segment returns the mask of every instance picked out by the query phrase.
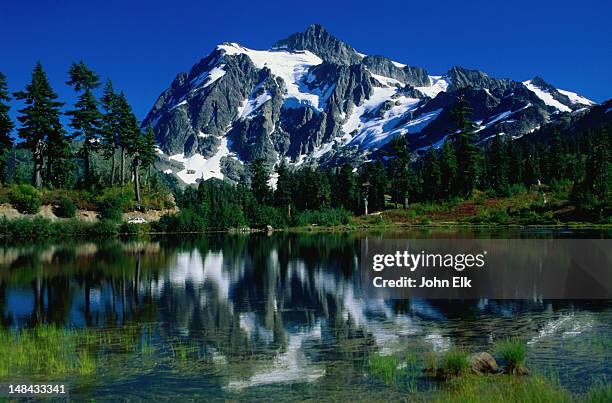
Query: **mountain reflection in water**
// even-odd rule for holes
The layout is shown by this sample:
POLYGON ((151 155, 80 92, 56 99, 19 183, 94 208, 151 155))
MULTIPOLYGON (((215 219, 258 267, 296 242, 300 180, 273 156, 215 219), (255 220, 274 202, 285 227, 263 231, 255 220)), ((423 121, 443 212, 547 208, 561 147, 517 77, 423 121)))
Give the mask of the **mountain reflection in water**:
MULTIPOLYGON (((528 341, 528 366, 545 372, 553 369, 563 386, 579 392, 611 372, 610 331, 612 327, 612 304, 608 301, 540 301, 492 300, 446 301, 365 299, 361 295, 358 256, 360 235, 335 233, 311 235, 219 235, 184 237, 163 237, 145 242, 110 242, 0 248, 0 318, 4 329, 26 329, 50 324, 71 329, 90 329, 106 333, 109 341, 122 332, 137 332, 133 343, 150 347, 151 364, 145 358, 111 347, 95 350, 101 364, 89 386, 75 395, 79 397, 113 396, 137 392, 132 397, 156 396, 163 392, 190 396, 203 391, 221 399, 247 393, 269 393, 268 386, 284 392, 290 385, 316 383, 323 390, 364 386, 361 368, 370 355, 410 351, 418 353, 441 352, 457 346, 472 351, 486 350, 496 341, 517 335, 528 341), (177 344, 188 347, 193 360, 182 366, 165 359, 168 355, 179 356, 177 344), (142 386, 140 393, 132 390, 133 383, 147 385, 155 378, 155 386, 142 386), (154 395, 147 395, 152 388, 157 388, 154 395)), ((449 237, 449 232, 437 236, 449 237)))

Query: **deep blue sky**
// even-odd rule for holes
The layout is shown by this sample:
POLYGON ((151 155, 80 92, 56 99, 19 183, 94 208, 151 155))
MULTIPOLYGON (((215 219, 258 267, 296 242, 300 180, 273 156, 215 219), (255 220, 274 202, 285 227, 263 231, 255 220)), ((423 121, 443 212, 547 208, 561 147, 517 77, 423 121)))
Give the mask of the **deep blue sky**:
POLYGON ((187 70, 217 44, 226 41, 236 41, 250 48, 267 49, 276 41, 313 23, 321 23, 334 35, 366 54, 382 54, 398 61, 427 68, 430 74, 441 74, 454 65, 480 69, 494 76, 525 80, 537 74, 557 87, 578 92, 598 102, 612 97, 612 23, 612 1, 553 1, 453 1, 369 1, 363 4, 346 1, 232 1, 84 0, 2 0, 0 11, 0 71, 7 75, 11 92, 23 88, 28 81, 34 64, 40 60, 63 101, 73 102, 72 90, 64 84, 70 63, 82 59, 103 77, 111 77, 117 89, 124 89, 139 118, 143 119, 161 91, 167 87, 178 72, 187 70))

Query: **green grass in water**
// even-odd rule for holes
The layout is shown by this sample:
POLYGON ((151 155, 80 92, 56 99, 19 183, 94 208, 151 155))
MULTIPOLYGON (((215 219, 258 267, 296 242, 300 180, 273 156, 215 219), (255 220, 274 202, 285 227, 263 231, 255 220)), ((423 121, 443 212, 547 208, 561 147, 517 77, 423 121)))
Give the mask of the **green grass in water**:
POLYGON ((453 350, 446 352, 442 360, 442 368, 445 375, 456 376, 466 373, 468 368, 469 364, 468 354, 464 351, 460 350, 453 350))
POLYGON ((87 375, 93 373, 96 368, 96 359, 88 350, 85 344, 87 330, 66 329, 53 326, 39 326, 32 329, 14 330, 0 329, 0 379, 9 377, 22 376, 34 376, 74 374, 87 375))
POLYGON ((602 384, 597 384, 591 387, 587 393, 585 398, 586 402, 591 403, 607 403, 612 402, 612 384, 600 383, 602 384))
POLYGON ((518 368, 524 364, 526 356, 526 348, 525 343, 517 339, 509 339, 496 343, 493 347, 493 352, 505 361, 508 369, 512 370, 518 368))
POLYGON ((511 375, 484 376, 480 375, 467 375, 449 380, 447 387, 435 400, 439 402, 468 402, 472 403, 487 402, 503 403, 508 402, 533 402, 546 403, 569 402, 573 401, 571 394, 552 382, 540 377, 519 377, 511 375))
POLYGON ((383 382, 388 386, 396 386, 405 387, 409 390, 416 390, 416 379, 420 375, 421 371, 416 358, 412 353, 408 352, 403 356, 389 355, 390 356, 375 355, 369 361, 367 371, 372 378, 383 382))

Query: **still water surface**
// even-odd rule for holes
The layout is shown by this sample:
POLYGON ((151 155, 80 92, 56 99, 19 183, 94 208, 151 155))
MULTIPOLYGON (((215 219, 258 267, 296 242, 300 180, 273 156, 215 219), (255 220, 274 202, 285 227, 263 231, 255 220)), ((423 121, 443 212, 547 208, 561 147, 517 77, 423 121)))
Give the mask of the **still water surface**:
MULTIPOLYGON (((434 356, 456 347, 476 352, 489 349, 495 341, 516 336, 527 342, 527 365, 531 370, 552 376, 568 389, 579 393, 595 382, 608 380, 612 370, 612 301, 492 301, 369 300, 362 297, 358 261, 360 237, 569 237, 610 238, 606 232, 450 232, 389 234, 334 234, 212 235, 156 238, 146 241, 131 240, 0 248, 0 318, 3 332, 17 332, 51 325, 70 330, 78 339, 74 349, 87 349, 93 368, 79 372, 10 374, 4 378, 63 381, 71 383, 71 397, 107 399, 124 398, 268 399, 274 396, 276 400, 333 398, 339 400, 369 398, 393 399, 408 396, 405 385, 388 385, 368 375, 368 363, 374 355, 434 356)), ((419 380, 418 393, 427 393, 438 386, 419 380)), ((78 352, 63 359, 78 360, 78 352)))

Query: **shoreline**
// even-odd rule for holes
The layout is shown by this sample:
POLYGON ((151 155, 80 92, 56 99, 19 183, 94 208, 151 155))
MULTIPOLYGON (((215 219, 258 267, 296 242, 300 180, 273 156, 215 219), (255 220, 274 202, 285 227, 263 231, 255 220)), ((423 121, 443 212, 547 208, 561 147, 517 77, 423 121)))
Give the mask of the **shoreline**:
MULTIPOLYGON (((314 225, 279 228, 247 228, 213 229, 201 231, 156 231, 151 229, 151 223, 138 224, 103 220, 93 222, 76 219, 50 220, 43 217, 25 217, 11 219, 0 216, 0 227, 2 231, 0 238, 0 243, 5 245, 43 241, 72 239, 77 240, 107 237, 141 237, 165 235, 171 236, 178 235, 195 235, 218 234, 236 235, 281 233, 292 234, 359 233, 381 231, 399 232, 420 230, 424 231, 433 230, 540 230, 546 231, 607 230, 612 230, 612 224, 582 223, 577 222, 553 224, 495 224, 491 223, 481 224, 458 222, 432 222, 424 224, 390 222, 376 223, 357 223, 333 226, 314 225)), ((362 220, 363 216, 354 219, 362 220)))

